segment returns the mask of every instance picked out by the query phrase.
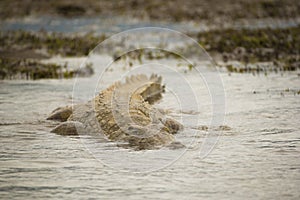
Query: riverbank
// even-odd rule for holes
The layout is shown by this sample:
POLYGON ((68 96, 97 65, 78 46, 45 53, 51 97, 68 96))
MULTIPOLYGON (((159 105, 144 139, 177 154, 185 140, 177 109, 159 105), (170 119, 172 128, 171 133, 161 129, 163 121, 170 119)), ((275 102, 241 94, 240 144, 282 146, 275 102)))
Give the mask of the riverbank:
POLYGON ((150 1, 140 0, 121 0, 117 2, 112 2, 109 0, 102 0, 101 3, 96 0, 87 0, 83 2, 79 0, 69 1, 70 0, 50 1, 45 0, 37 1, 32 0, 24 1, 15 1, 5 0, 0 2, 0 15, 1 19, 6 19, 19 17, 22 18, 30 16, 42 16, 46 15, 50 16, 75 17, 116 16, 144 19, 163 21, 171 21, 175 22, 184 21, 209 21, 209 23, 229 23, 239 19, 286 18, 284 19, 300 17, 299 8, 300 10, 300 2, 297 0, 287 0, 283 1, 273 0, 254 0, 250 1, 244 0, 231 0, 227 1, 219 0, 213 0, 209 1, 203 0, 185 0, 184 3, 179 0, 168 0, 164 1, 156 0, 150 1))
MULTIPOLYGON (((235 29, 213 30, 202 32, 187 34, 197 41, 214 59, 219 67, 223 68, 231 73, 235 72, 240 73, 257 73, 293 71, 298 71, 300 68, 300 26, 274 29, 270 28, 256 29, 235 29)), ((57 78, 61 77, 68 78, 81 74, 76 69, 68 70, 64 64, 50 63, 41 63, 40 60, 47 59, 57 56, 66 57, 74 57, 87 56, 91 50, 108 37, 104 34, 97 35, 92 33, 84 34, 75 34, 49 33, 41 31, 37 32, 20 31, 2 31, 0 34, 0 41, 1 47, 0 51, 1 67, 1 79, 23 77, 32 77, 29 79, 50 78, 57 78)), ((151 59, 167 59, 176 55, 169 52, 160 51, 156 56, 152 51, 140 51, 130 53, 126 56, 131 64, 130 59, 137 60, 142 64, 142 58, 151 59)), ((86 72, 92 72, 91 66, 87 67, 86 72)), ((188 44, 184 50, 189 51, 188 44)))
POLYGON ((47 33, 42 31, 38 32, 14 31, 2 31, 0 34, 0 42, 1 46, 0 51, 0 79, 33 79, 33 80, 45 78, 71 78, 77 76, 85 77, 93 74, 93 69, 91 64, 86 64, 83 68, 70 66, 67 61, 64 63, 56 63, 54 58, 51 63, 45 63, 44 60, 55 57, 76 57, 87 56, 90 51, 96 46, 98 42, 104 40, 105 35, 99 36, 95 36, 88 34, 83 36, 71 35, 65 35, 57 33, 47 33))
POLYGON ((33 59, 14 59, 0 58, 0 79, 5 79, 12 80, 16 79, 18 80, 23 79, 27 80, 50 79, 60 79, 64 78, 83 77, 88 77, 92 75, 94 71, 92 64, 87 63, 82 67, 79 66, 75 68, 69 65, 68 61, 61 63, 57 61, 47 62, 48 59, 39 60, 33 59))
POLYGON ((242 73, 247 72, 259 72, 272 71, 276 72, 281 71, 296 71, 300 69, 300 26, 296 27, 276 29, 267 28, 259 29, 234 29, 216 30, 205 32, 201 32, 197 34, 192 34, 191 37, 195 37, 201 46, 202 45, 218 63, 222 67, 226 67, 229 72, 238 72, 242 73))

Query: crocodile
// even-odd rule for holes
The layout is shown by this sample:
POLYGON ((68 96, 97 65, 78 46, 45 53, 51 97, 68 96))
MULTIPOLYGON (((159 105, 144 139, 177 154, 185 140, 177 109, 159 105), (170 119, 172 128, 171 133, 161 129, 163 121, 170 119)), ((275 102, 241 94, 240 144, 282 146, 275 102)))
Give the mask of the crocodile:
POLYGON ((162 94, 165 90, 165 85, 162 84, 162 77, 154 74, 149 77, 141 74, 126 77, 126 82, 116 82, 102 91, 91 100, 86 103, 63 107, 58 108, 53 111, 47 119, 50 120, 60 121, 61 123, 50 132, 62 135, 98 134, 103 133, 109 140, 119 142, 125 147, 129 147, 136 150, 157 149, 165 146, 173 148, 174 146, 179 147, 184 147, 180 143, 175 141, 174 135, 183 129, 183 125, 175 120, 167 116, 165 111, 153 106, 162 98, 162 94))

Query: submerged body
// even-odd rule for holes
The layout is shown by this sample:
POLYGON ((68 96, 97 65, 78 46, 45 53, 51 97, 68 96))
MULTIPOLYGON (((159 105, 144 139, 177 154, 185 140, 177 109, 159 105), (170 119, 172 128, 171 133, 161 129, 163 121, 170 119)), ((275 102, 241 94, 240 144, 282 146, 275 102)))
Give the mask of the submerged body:
POLYGON ((84 104, 80 104, 57 109, 47 118, 50 120, 58 120, 63 122, 52 130, 52 132, 63 135, 94 134, 103 133, 109 140, 116 141, 125 142, 125 146, 131 147, 138 150, 145 149, 154 149, 174 143, 178 146, 173 135, 182 129, 182 125, 176 121, 165 116, 162 111, 153 107, 154 103, 161 99, 164 87, 161 82, 161 77, 154 75, 150 77, 143 75, 135 75, 126 79, 125 83, 117 82, 101 92, 92 100, 84 104))

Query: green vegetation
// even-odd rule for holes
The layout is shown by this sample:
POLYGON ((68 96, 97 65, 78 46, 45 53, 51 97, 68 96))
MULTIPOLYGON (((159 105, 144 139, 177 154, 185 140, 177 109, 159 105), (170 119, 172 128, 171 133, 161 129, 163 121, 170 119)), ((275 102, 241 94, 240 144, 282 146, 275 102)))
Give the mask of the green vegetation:
POLYGON ((7 32, 0 32, 0 46, 2 47, 0 51, 0 79, 33 79, 33 80, 45 78, 71 78, 77 75, 82 76, 88 76, 94 73, 91 65, 87 65, 84 69, 76 70, 68 70, 67 66, 63 66, 55 64, 45 64, 39 61, 40 59, 54 55, 69 56, 85 56, 100 42, 105 39, 105 35, 98 37, 91 34, 87 34, 83 36, 68 36, 57 33, 48 33, 40 32, 36 33, 21 31, 11 31, 7 32), (44 52, 44 54, 39 53, 39 51, 44 52))
MULTIPOLYGON (((237 60, 247 65, 248 63, 265 62, 271 62, 274 66, 279 68, 284 71, 294 71, 300 68, 300 59, 299 55, 300 51, 300 26, 282 29, 273 29, 269 28, 261 29, 244 29, 236 30, 232 29, 222 30, 218 30, 207 32, 203 32, 199 33, 195 36, 199 42, 208 52, 221 54, 222 58, 225 63, 232 60, 237 60)), ((247 71, 247 69, 243 70, 235 70, 233 66, 229 65, 227 67, 228 71, 241 72, 247 71)))
POLYGON ((118 52, 113 56, 115 61, 117 61, 123 59, 123 60, 127 59, 134 60, 138 60, 140 64, 141 63, 143 62, 143 59, 154 60, 166 59, 171 58, 179 59, 180 57, 180 55, 178 55, 172 52, 161 49, 158 49, 146 48, 144 49, 137 49, 120 56, 118 52))
POLYGON ((255 57, 260 61, 265 61, 270 60, 270 57, 273 56, 277 59, 283 54, 294 55, 298 55, 300 50, 300 26, 286 29, 269 29, 271 28, 253 30, 249 29, 236 30, 232 29, 212 31, 198 34, 197 38, 200 44, 205 47, 207 51, 215 51, 221 53, 227 52, 229 53, 233 52, 238 47, 242 47, 246 49, 246 53, 250 54, 255 57), (268 48, 269 52, 266 52, 268 48))
POLYGON ((49 55, 56 55, 58 54, 64 56, 84 56, 88 54, 99 42, 103 41, 106 37, 105 35, 100 35, 102 36, 97 37, 92 34, 87 34, 83 36, 79 36, 75 35, 71 36, 67 36, 59 33, 46 33, 42 31, 37 33, 22 31, 11 31, 7 32, 0 32, 0 46, 7 51, 13 52, 15 50, 20 51, 20 49, 24 50, 39 49, 46 49, 49 55))
MULTIPOLYGON (((268 28, 262 29, 237 29, 215 30, 207 32, 201 32, 197 34, 190 34, 212 55, 220 55, 225 64, 224 65, 229 72, 246 73, 244 72, 258 73, 268 71, 295 71, 300 69, 300 26, 282 29, 272 29, 268 28), (262 66, 257 63, 264 62, 271 63, 270 66, 262 66), (229 61, 239 61, 241 66, 234 65, 229 61)), ((6 78, 11 77, 14 71, 18 74, 26 74, 32 79, 47 78, 70 77, 74 76, 73 72, 67 72, 65 69, 63 73, 56 72, 62 67, 60 66, 40 64, 37 60, 42 55, 35 55, 38 50, 46 52, 48 57, 53 55, 70 56, 85 56, 100 42, 107 37, 104 35, 97 37, 92 34, 87 34, 82 36, 74 35, 65 35, 57 33, 48 33, 40 32, 36 33, 21 31, 11 31, 9 32, 0 32, 0 44, 3 50, 0 50, 1 66, 0 76, 6 78), (20 66, 19 71, 15 66, 20 66), (34 58, 35 60, 28 60, 34 58)), ((162 59, 173 58, 178 59, 179 55, 169 52, 161 50, 145 49, 141 49, 130 52, 125 55, 119 56, 117 52, 114 56, 115 60, 128 58, 142 63, 142 59, 162 59)), ((187 45, 184 49, 188 52, 190 49, 187 45)), ((191 69, 192 65, 187 67, 191 69)))
POLYGON ((20 79, 33 80, 49 78, 48 79, 56 78, 54 79, 61 78, 71 78, 75 76, 88 76, 94 73, 91 64, 87 64, 83 69, 72 70, 68 70, 67 65, 49 64, 42 63, 36 60, 20 59, 0 59, 0 79, 20 79))

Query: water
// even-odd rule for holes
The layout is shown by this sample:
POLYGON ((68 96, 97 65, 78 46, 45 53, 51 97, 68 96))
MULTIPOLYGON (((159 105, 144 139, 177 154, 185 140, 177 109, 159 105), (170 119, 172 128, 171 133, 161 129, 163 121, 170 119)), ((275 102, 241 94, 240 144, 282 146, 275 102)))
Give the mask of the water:
MULTIPOLYGON (((299 199, 300 195, 299 187, 300 181, 300 127, 299 123, 300 115, 300 95, 296 94, 300 85, 300 79, 297 73, 274 74, 255 76, 247 74, 229 74, 221 72, 226 98, 226 116, 224 124, 229 127, 225 131, 216 131, 221 134, 216 145, 207 157, 201 158, 199 152, 207 134, 206 130, 195 130, 192 124, 187 123, 184 132, 177 135, 177 140, 190 145, 184 151, 165 149, 161 151, 148 151, 136 152, 116 147, 113 143, 94 142, 93 138, 85 137, 63 137, 49 132, 57 124, 44 120, 55 107, 71 104, 74 80, 5 81, 0 82, 0 120, 1 124, 0 135, 1 140, 0 153, 0 194, 2 199, 44 199, 48 198, 93 199, 172 199, 266 199, 270 198, 283 199, 299 199), (140 157, 139 161, 143 166, 152 167, 149 155, 155 155, 161 157, 158 163, 167 163, 171 164, 150 173, 136 173, 132 170, 123 170, 122 163, 125 155, 134 155, 140 157), (169 163, 167 155, 179 157, 174 163, 169 163), (99 158, 91 148, 95 149, 104 156, 99 158), (120 160, 120 166, 112 162, 120 160)), ((196 94, 203 95, 200 113, 188 112, 184 115, 192 118, 199 116, 203 121, 199 123, 207 126, 210 118, 208 112, 211 106, 204 87, 200 86, 196 94)), ((173 98, 171 93, 167 92, 160 106, 176 107, 176 103, 167 102, 173 98)), ((187 73, 186 77, 197 79, 193 73, 187 73)), ((171 115, 176 116, 180 114, 175 108, 171 115)), ((136 164, 128 162, 128 167, 136 164)))
POLYGON ((177 23, 155 22, 144 20, 135 19, 126 17, 106 17, 106 16, 87 18, 88 17, 72 18, 49 17, 46 16, 38 18, 34 17, 29 17, 21 19, 13 19, 0 21, 1 22, 0 27, 3 30, 18 30, 37 31, 44 30, 50 32, 75 33, 73 32, 81 33, 94 32, 99 34, 106 33, 111 34, 116 33, 130 29, 144 27, 149 27, 156 26, 178 30, 185 30, 192 29, 194 26, 190 23, 177 23))
MULTIPOLYGON (((190 80, 199 99, 199 111, 195 113, 193 99, 185 98, 183 102, 185 106, 181 113, 175 91, 182 91, 182 95, 188 97, 182 82, 175 82, 175 74, 164 72, 167 90, 163 100, 158 106, 172 110, 170 115, 179 120, 184 117, 185 130, 176 136, 176 140, 185 144, 187 148, 174 150, 166 149, 151 151, 134 151, 117 147, 114 143, 87 136, 75 137, 63 137, 49 132, 57 123, 44 120, 56 107, 72 104, 73 88, 75 80, 0 81, 0 142, 0 198, 5 199, 44 199, 48 198, 89 199, 222 199, 300 199, 300 169, 300 103, 299 87, 300 81, 299 72, 253 76, 249 74, 233 74, 229 75, 225 72, 220 72, 225 92, 226 113, 224 124, 227 128, 211 127, 216 130, 211 134, 202 128, 210 125, 212 114, 212 104, 209 92, 204 83, 196 74, 182 70, 181 74, 190 80), (211 152, 203 159, 200 155, 201 150, 208 137, 212 141, 218 141, 211 152), (195 123, 195 119, 199 120, 199 124, 195 123)), ((21 29, 37 31, 45 27, 47 31, 74 32, 96 31, 109 33, 147 25, 142 23, 124 24, 115 20, 112 26, 108 18, 102 25, 99 19, 87 19, 67 21, 42 19, 34 21, 30 20, 4 22, 1 28, 7 30, 21 29)), ((91 98, 96 87, 90 83, 95 83, 99 80, 97 76, 79 79, 81 86, 76 90, 75 101, 83 101, 91 98)), ((106 75, 102 86, 107 86, 120 71, 113 71, 106 75)), ((175 25, 166 26, 178 30, 194 30, 189 26, 175 25)), ((100 57, 97 61, 105 60, 107 57, 100 57)), ((212 74, 219 72, 207 70, 212 74)))
POLYGON ((300 24, 300 18, 286 19, 277 19, 271 18, 239 20, 229 23, 224 22, 213 24, 205 21, 197 22, 189 21, 191 22, 171 22, 155 21, 143 20, 126 17, 107 16, 93 17, 67 18, 43 16, 38 18, 34 17, 19 18, 6 20, 0 20, 0 29, 5 30, 16 30, 37 31, 44 30, 48 32, 77 33, 84 33, 93 32, 97 34, 101 34, 104 33, 109 35, 135 28, 146 27, 158 27, 167 28, 187 33, 188 32, 208 31, 212 29, 223 29, 230 28, 239 29, 244 28, 248 29, 271 28, 284 28, 295 27, 300 24))

